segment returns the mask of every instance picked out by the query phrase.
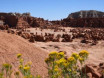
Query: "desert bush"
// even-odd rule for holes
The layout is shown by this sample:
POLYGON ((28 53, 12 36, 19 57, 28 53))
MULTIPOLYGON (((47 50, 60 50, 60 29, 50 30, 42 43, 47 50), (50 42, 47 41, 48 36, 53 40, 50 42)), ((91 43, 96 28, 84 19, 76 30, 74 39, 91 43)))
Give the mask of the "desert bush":
POLYGON ((7 63, 6 63, 2 65, 1 73, 0 74, 0 78, 11 78, 12 70, 12 65, 11 65, 7 63))
MULTIPOLYGON (((15 74, 14 72, 15 78, 21 78, 20 76, 20 72, 21 73, 23 77, 22 78, 41 78, 40 75, 35 76, 31 74, 31 66, 32 62, 27 62, 25 65, 24 60, 22 57, 22 54, 18 53, 20 54, 17 54, 17 57, 19 61, 19 65, 18 70, 20 70, 15 72, 15 74)), ((2 65, 2 68, 0 74, 0 78, 11 78, 11 75, 13 71, 12 69, 12 65, 7 63, 6 63, 2 65)))
MULTIPOLYGON (((86 78, 86 75, 82 73, 82 68, 85 64, 85 62, 88 57, 89 53, 87 51, 83 50, 80 52, 78 53, 80 54, 74 53, 69 57, 70 58, 66 57, 65 52, 56 52, 56 51, 49 53, 48 59, 47 57, 45 60, 45 61, 48 67, 47 66, 48 72, 49 77, 47 78, 86 78), (77 63, 81 63, 80 64, 81 67, 77 66, 80 65, 77 63)), ((41 76, 39 75, 35 76, 31 74, 31 66, 32 62, 27 62, 25 65, 24 60, 22 57, 22 54, 17 54, 17 57, 19 61, 19 64, 18 71, 17 71, 14 73, 15 77, 16 78, 21 78, 20 73, 22 74, 23 78, 41 78, 41 76)), ((0 78, 11 78, 11 75, 13 71, 12 66, 11 64, 5 63, 4 65, 3 63, 0 74, 0 78)))
POLYGON ((48 57, 48 58, 45 59, 45 61, 48 66, 48 70, 49 78, 84 78, 84 76, 87 77, 84 75, 83 74, 81 69, 86 60, 88 57, 89 53, 86 51, 84 50, 82 51, 78 54, 77 53, 73 53, 69 58, 66 58, 65 53, 66 52, 58 52, 54 51, 56 52, 51 52, 48 57), (79 67, 78 66, 78 61, 80 63, 81 67, 81 68, 79 67))
MULTIPOLYGON (((19 59, 19 69, 22 74, 24 77, 25 78, 41 78, 40 75, 35 76, 31 74, 31 66, 32 62, 31 61, 26 63, 27 64, 24 64, 24 60, 21 56, 23 55, 21 54, 17 54, 17 58, 19 59)), ((19 78, 19 74, 18 73, 16 77, 19 78)))

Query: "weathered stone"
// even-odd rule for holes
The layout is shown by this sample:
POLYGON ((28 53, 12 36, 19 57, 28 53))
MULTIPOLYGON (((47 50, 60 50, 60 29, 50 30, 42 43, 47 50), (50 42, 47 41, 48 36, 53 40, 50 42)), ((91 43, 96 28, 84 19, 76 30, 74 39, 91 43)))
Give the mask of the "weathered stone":
POLYGON ((83 73, 90 73, 92 74, 92 77, 99 78, 101 78, 102 74, 99 73, 97 69, 98 68, 94 68, 93 65, 85 65, 87 66, 83 69, 83 73), (86 71, 87 72, 85 72, 85 71, 86 71))
POLYGON ((87 73, 87 78, 92 78, 92 74, 91 73, 87 73))

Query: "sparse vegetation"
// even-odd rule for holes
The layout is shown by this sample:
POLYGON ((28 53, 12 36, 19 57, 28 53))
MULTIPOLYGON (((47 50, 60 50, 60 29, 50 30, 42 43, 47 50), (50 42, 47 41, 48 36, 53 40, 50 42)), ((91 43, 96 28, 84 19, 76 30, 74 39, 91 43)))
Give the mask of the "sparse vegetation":
POLYGON ((85 61, 88 57, 89 53, 86 51, 84 50, 80 52, 79 54, 75 53, 72 54, 71 57, 68 58, 66 57, 64 52, 51 52, 48 57, 49 58, 46 58, 45 62, 46 62, 48 66, 48 70, 49 78, 84 78, 83 72, 82 74, 81 71, 82 73, 81 68, 78 67, 78 63, 79 61, 82 67, 85 61))
MULTIPOLYGON (((90 53, 85 50, 83 50, 78 53, 80 54, 74 53, 69 57, 68 58, 65 54, 65 52, 56 52, 56 51, 49 53, 48 59, 47 57, 45 60, 45 61, 48 67, 48 78, 87 78, 87 76, 85 72, 84 74, 82 71, 82 67, 85 67, 85 62, 88 57, 89 54, 90 53), (81 63, 80 64, 81 67, 77 66, 80 65, 77 63, 81 63)), ((20 54, 17 54, 17 59, 19 60, 19 64, 18 71, 17 70, 14 74, 15 78, 42 78, 41 77, 40 75, 35 76, 31 74, 31 66, 32 62, 27 62, 25 65, 24 60, 22 57, 22 54, 18 53, 20 54), (22 76, 22 77, 20 75, 21 72, 22 76)), ((4 65, 3 63, 0 73, 0 78, 11 78, 11 76, 13 72, 12 65, 7 63, 5 63, 4 65)), ((101 72, 104 73, 104 70, 101 72)), ((86 72, 86 68, 85 71, 86 72)))
MULTIPOLYGON (((48 74, 48 78, 90 78, 87 76, 86 67, 88 65, 85 65, 85 61, 87 60, 89 54, 90 53, 85 50, 83 50, 78 53, 71 53, 73 54, 69 57, 67 57, 65 52, 56 52, 56 51, 49 53, 48 58, 45 59, 46 65, 47 63, 48 74)), ((0 72, 0 78, 43 78, 39 75, 34 76, 31 72, 31 66, 32 62, 31 61, 26 63, 25 64, 23 57, 22 59, 22 54, 18 53, 20 54, 17 54, 17 58, 19 62, 18 71, 13 71, 12 65, 7 63, 3 64, 0 72), (11 76, 14 74, 14 77, 11 76)), ((104 74, 104 70, 102 70, 102 77, 103 75, 104 77, 103 72, 104 74)), ((101 62, 100 66, 104 65, 101 62)))
MULTIPOLYGON (((22 57, 22 54, 18 53, 20 54, 17 54, 17 57, 19 61, 19 64, 18 71, 17 71, 14 73, 15 77, 16 78, 41 78, 41 76, 39 75, 35 76, 31 74, 31 66, 32 62, 27 62, 25 65, 24 60, 22 57), (21 73, 23 77, 20 76, 20 72, 21 73)), ((11 78, 11 75, 13 71, 12 66, 11 64, 6 63, 2 65, 1 73, 0 74, 0 78, 11 78)))
MULTIPOLYGON (((84 63, 88 57, 89 53, 87 51, 83 50, 79 53, 80 54, 74 53, 68 58, 66 57, 65 52, 57 52, 55 51, 50 53, 48 57, 48 58, 45 59, 45 61, 48 66, 48 72, 49 78, 85 78, 87 77, 83 74, 81 69, 83 68, 81 67, 82 68, 78 67, 78 61, 82 67, 84 64, 84 63)), ((21 73, 23 77, 22 78, 41 78, 40 75, 38 75, 35 77, 35 76, 31 74, 31 66, 32 62, 27 62, 25 65, 24 60, 22 57, 22 54, 17 54, 17 59, 19 60, 19 64, 18 71, 17 71, 14 73, 15 77, 16 78, 21 78, 20 76, 20 72, 21 73)), ((0 74, 0 78, 11 78, 11 75, 13 71, 12 69, 12 65, 11 65, 7 63, 2 65, 2 69, 0 74)))

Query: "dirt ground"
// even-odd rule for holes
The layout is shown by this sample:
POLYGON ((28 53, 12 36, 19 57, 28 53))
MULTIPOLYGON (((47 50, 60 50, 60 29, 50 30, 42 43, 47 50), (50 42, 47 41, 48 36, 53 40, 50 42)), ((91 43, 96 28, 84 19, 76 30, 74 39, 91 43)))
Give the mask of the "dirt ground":
MULTIPOLYGON (((88 44, 80 43, 80 39, 76 39, 74 40, 72 41, 74 42, 37 42, 33 43, 34 45, 38 47, 43 49, 44 50, 48 52, 55 51, 66 51, 68 56, 69 56, 74 52, 80 52, 82 50, 86 50, 90 53, 89 57, 87 61, 87 63, 96 64, 96 65, 102 62, 104 62, 104 41, 99 41, 97 45, 93 45, 93 46, 90 44, 88 44)), ((46 31, 46 33, 51 33, 56 34, 54 35, 61 34, 62 36, 63 33, 72 34, 68 32, 70 31, 69 30, 74 28, 69 28, 71 27, 67 28, 63 28, 66 30, 65 32, 61 31, 54 32, 54 30, 49 29, 45 29, 41 31, 39 30, 41 29, 37 29, 37 30, 34 28, 27 29, 30 30, 31 33, 36 33, 40 35, 42 33, 43 35, 46 31)))
MULTIPOLYGON (((47 71, 45 62, 44 61, 44 60, 48 55, 49 52, 56 51, 66 51, 68 56, 70 56, 73 52, 77 52, 77 53, 81 51, 82 50, 87 50, 90 54, 88 59, 86 63, 91 64, 89 63, 97 65, 102 62, 104 62, 104 41, 99 41, 97 45, 93 45, 89 44, 80 43, 81 40, 79 39, 75 39, 71 42, 37 42, 35 41, 34 43, 30 43, 28 40, 24 39, 21 37, 14 34, 10 34, 9 32, 9 34, 5 32, 1 32, 0 30, 0 58, 1 62, 0 60, 0 65, 6 62, 11 63, 12 63, 13 67, 16 71, 16 68, 14 68, 18 66, 18 60, 16 58, 16 54, 18 53, 22 53, 25 60, 27 61, 31 61, 33 62, 32 66, 32 70, 33 74, 41 74, 43 78, 47 75, 47 71), (44 70, 44 74, 43 72, 44 70)), ((65 28, 66 30, 66 32, 60 31, 54 32, 54 30, 46 29, 42 30, 42 31, 39 29, 36 30, 35 28, 31 28, 27 29, 27 32, 36 34, 35 33, 37 32, 37 34, 41 34, 42 32, 43 36, 45 32, 50 33, 54 33, 55 35, 60 34, 62 35, 63 33, 72 34, 68 32, 72 28, 65 28)))
MULTIPOLYGON (((0 30, 0 70, 2 65, 3 64, 7 63, 12 64, 13 68, 14 71, 18 71, 19 64, 19 60, 17 58, 17 54, 20 53, 24 56, 23 57, 25 64, 30 61, 32 62, 32 67, 31 67, 32 69, 31 70, 34 75, 36 75, 40 74, 43 78, 47 76, 47 72, 48 72, 47 70, 45 61, 44 61, 47 56, 48 56, 48 52, 45 51, 38 47, 37 47, 30 43, 26 40, 21 37, 14 34, 9 34, 5 32, 1 32, 0 30)), ((13 74, 12 78, 15 78, 13 74)))

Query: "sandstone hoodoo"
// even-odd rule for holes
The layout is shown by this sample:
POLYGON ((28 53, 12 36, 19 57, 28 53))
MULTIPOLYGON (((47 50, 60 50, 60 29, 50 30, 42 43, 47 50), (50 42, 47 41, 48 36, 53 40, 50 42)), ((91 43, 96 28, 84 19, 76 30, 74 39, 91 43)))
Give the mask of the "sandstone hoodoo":
POLYGON ((44 18, 39 18, 33 17, 29 14, 31 13, 22 13, 24 14, 16 13, 0 13, 0 20, 4 22, 3 24, 5 25, 9 25, 8 26, 13 28, 17 28, 20 27, 18 28, 32 27, 38 27, 41 26, 39 27, 44 26, 48 24, 48 21, 43 19, 44 18))
MULTIPOLYGON (((104 74, 104 51, 104 47, 103 49, 104 43, 104 28, 100 28, 100 27, 104 27, 104 19, 102 14, 99 14, 103 12, 92 11, 88 11, 88 13, 84 11, 80 11, 79 13, 71 14, 66 18, 61 20, 53 21, 44 20, 43 18, 39 18, 33 17, 28 13, 22 13, 24 14, 16 13, 0 13, 0 62, 0 66, 2 69, 1 65, 7 63, 12 65, 13 71, 13 77, 15 71, 18 71, 18 65, 20 68, 19 67, 20 72, 21 72, 21 66, 19 65, 22 65, 22 69, 26 72, 25 70, 27 66, 27 70, 30 71, 31 69, 31 73, 36 76, 37 75, 43 76, 40 78, 51 78, 51 73, 55 76, 54 71, 60 73, 60 65, 62 65, 62 71, 66 71, 66 77, 70 72, 74 75, 75 75, 74 70, 76 73, 76 77, 71 77, 74 78, 78 78, 77 73, 79 76, 83 75, 81 73, 85 74, 86 78, 88 77, 91 78, 102 78, 104 74), (22 58, 18 59, 16 56, 18 54, 22 55, 22 58), (26 62, 28 62, 31 61, 32 65, 28 67, 28 66, 26 62), (47 59, 48 54, 49 55, 49 59, 47 59), (78 59, 80 63, 77 64, 78 59), (53 67, 55 63, 56 67, 53 67), (79 14, 82 12, 82 15, 79 14), (71 59, 72 60, 74 61, 72 63, 71 59), (52 72, 49 71, 52 69, 52 72), (70 59, 67 57, 71 57, 70 59), (52 68, 49 67, 53 66, 52 67, 52 68), (65 69, 67 69, 68 66, 68 70, 65 69), (87 15, 84 14, 86 13, 87 15), (84 58, 83 56, 84 53, 84 58), (21 62, 22 59, 22 64, 21 62), (58 65, 58 70, 57 68, 58 65), (72 66, 71 68, 69 67, 72 66)), ((57 75, 53 78, 58 78, 59 74, 57 77, 57 75)), ((64 74, 63 72, 62 76, 63 78, 64 74)), ((19 73, 24 75, 25 76, 23 73, 21 73, 19 73)), ((83 77, 79 77, 82 78, 84 78, 83 77)))
POLYGON ((0 8, 1 6, 0 13, 0 78, 104 78, 104 0, 17 0, 0 0, 0 8))
POLYGON ((63 27, 61 26, 68 27, 104 27, 104 21, 103 23, 104 19, 104 12, 92 10, 88 10, 90 11, 81 11, 69 14, 69 15, 68 17, 61 20, 57 20, 53 21, 44 20, 43 18, 37 18, 30 15, 32 14, 28 13, 22 13, 24 14, 16 13, 0 13, 0 19, 3 23, 1 24, 5 25, 8 25, 9 27, 16 28, 21 28, 36 27, 46 28, 49 27, 47 28, 52 27, 50 28, 55 27, 63 27))

